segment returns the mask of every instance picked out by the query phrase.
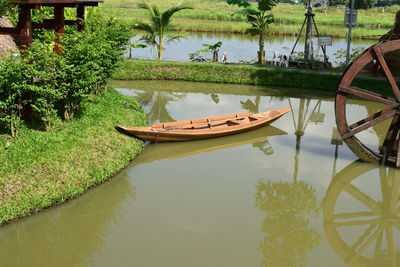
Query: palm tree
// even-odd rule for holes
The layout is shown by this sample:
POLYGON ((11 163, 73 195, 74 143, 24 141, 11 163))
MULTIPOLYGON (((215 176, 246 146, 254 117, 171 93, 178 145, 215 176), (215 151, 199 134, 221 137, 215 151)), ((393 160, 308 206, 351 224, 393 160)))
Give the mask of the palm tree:
POLYGON ((264 64, 265 60, 265 56, 264 47, 265 39, 268 27, 273 21, 273 15, 268 12, 276 5, 279 0, 260 0, 258 3, 258 7, 252 6, 250 3, 243 0, 227 0, 227 4, 236 5, 243 8, 243 9, 234 13, 241 14, 246 16, 247 20, 251 25, 251 27, 247 29, 247 32, 254 36, 257 35, 259 36, 258 64, 264 64))
POLYGON ((141 39, 149 45, 157 48, 157 59, 161 60, 166 45, 174 40, 178 40, 185 37, 179 33, 174 33, 175 27, 171 23, 172 16, 177 12, 186 9, 191 9, 193 8, 184 3, 179 4, 163 12, 156 6, 150 6, 145 3, 140 3, 139 8, 148 10, 150 15, 150 22, 140 22, 135 25, 134 29, 140 30, 145 32, 141 39))

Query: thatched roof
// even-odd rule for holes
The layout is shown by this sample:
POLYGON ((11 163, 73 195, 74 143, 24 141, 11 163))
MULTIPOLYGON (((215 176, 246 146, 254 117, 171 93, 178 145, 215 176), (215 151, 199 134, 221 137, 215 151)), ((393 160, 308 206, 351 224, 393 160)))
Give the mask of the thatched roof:
MULTIPOLYGON (((17 50, 17 47, 13 39, 13 38, 8 35, 0 35, 0 57, 2 57, 8 53, 9 51, 13 51, 17 50)), ((0 17, 0 26, 7 27, 13 27, 10 22, 6 19, 2 17, 0 17)))

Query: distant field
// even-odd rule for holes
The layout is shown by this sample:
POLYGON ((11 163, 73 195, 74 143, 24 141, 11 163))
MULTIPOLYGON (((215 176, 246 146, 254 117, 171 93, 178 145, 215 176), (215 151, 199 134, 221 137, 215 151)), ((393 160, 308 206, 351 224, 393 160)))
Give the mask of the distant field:
MULTIPOLYGON (((245 31, 248 25, 243 17, 231 14, 240 9, 235 6, 231 6, 222 1, 193 0, 188 2, 192 4, 194 10, 187 10, 177 13, 174 21, 184 30, 193 31, 241 32, 245 31)), ((358 27, 354 31, 354 38, 376 38, 386 32, 388 28, 392 26, 394 22, 395 13, 400 10, 400 6, 394 6, 387 8, 375 8, 368 10, 360 10, 358 18, 358 27)), ((275 23, 270 26, 270 34, 294 35, 298 32, 304 19, 305 9, 303 5, 294 5, 281 3, 271 11, 275 18, 275 23)), ((137 9, 137 4, 143 1, 139 0, 107 0, 102 6, 102 12, 107 15, 116 16, 133 23, 139 20, 145 20, 147 15, 145 10, 137 9)), ((325 33, 340 37, 346 37, 347 29, 342 26, 343 22, 344 10, 339 8, 332 7, 326 11, 320 8, 314 10, 316 16, 315 18, 321 33, 325 33)), ((155 0, 148 0, 148 4, 155 4, 159 6, 163 9, 170 7, 180 2, 180 0, 167 0, 163 1, 155 0)))

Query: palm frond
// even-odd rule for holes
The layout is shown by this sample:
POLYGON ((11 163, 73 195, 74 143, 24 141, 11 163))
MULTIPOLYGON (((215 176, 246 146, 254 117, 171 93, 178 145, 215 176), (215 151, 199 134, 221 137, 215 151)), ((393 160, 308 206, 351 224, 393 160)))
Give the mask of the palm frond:
POLYGON ((181 3, 165 11, 161 14, 161 24, 164 25, 168 25, 170 22, 171 18, 176 12, 187 9, 193 9, 191 6, 185 3, 181 3))
POLYGON ((146 35, 142 36, 139 40, 139 41, 143 41, 145 43, 150 46, 158 46, 158 44, 156 40, 156 36, 154 35, 146 35))
POLYGON ((154 15, 155 17, 152 7, 150 7, 147 3, 143 2, 138 4, 138 8, 148 10, 152 18, 154 15))
POLYGON ((153 5, 152 8, 154 16, 155 17, 159 17, 161 16, 161 12, 158 6, 153 5))
POLYGON ((166 36, 166 38, 165 43, 167 44, 174 41, 179 41, 181 39, 186 39, 186 36, 184 34, 176 33, 178 34, 170 35, 166 36))
POLYGON ((260 0, 258 3, 258 9, 262 11, 265 11, 272 10, 273 7, 276 6, 279 1, 280 0, 260 0))
POLYGON ((154 29, 149 23, 141 22, 137 23, 132 27, 137 30, 143 31, 151 35, 154 35, 155 34, 154 29))

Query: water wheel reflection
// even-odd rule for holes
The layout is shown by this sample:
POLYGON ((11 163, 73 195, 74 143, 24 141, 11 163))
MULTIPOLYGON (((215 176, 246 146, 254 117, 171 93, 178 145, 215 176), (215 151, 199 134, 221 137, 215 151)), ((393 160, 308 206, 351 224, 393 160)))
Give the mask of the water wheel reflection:
POLYGON ((400 171, 392 168, 354 162, 338 173, 332 181, 327 191, 323 207, 324 227, 328 240, 334 249, 349 266, 400 266, 400 253, 399 246, 395 243, 400 241, 400 208, 399 204, 400 188, 400 171), (380 178, 374 181, 374 177, 380 178))

